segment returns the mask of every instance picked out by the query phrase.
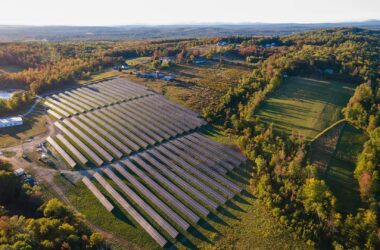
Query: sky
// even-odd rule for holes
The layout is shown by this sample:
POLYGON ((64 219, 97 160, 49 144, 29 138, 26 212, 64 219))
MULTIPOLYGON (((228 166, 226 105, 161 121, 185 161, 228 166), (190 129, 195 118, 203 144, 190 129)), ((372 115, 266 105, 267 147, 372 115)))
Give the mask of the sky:
POLYGON ((380 19, 380 0, 259 0, 148 0, 111 0, 105 1, 91 0, 1 0, 0 24, 7 25, 73 25, 104 26, 138 24, 146 24, 150 25, 165 24, 219 23, 265 22, 270 23, 308 23, 354 21, 361 21, 371 19, 380 19))

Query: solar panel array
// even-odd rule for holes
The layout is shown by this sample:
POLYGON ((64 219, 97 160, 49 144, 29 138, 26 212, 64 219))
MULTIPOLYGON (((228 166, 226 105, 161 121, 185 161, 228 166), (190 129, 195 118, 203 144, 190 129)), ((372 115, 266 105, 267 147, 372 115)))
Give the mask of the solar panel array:
POLYGON ((209 214, 242 191, 241 187, 234 182, 227 174, 243 163, 247 159, 233 150, 209 139, 194 130, 206 124, 197 114, 177 104, 173 103, 141 86, 122 79, 112 79, 55 95, 46 99, 46 104, 50 109, 49 114, 57 119, 55 125, 61 133, 53 139, 49 137, 48 141, 72 168, 78 164, 84 166, 89 162, 98 167, 92 176, 84 177, 82 181, 109 213, 118 205, 162 247, 181 233, 195 226, 202 219, 207 220, 209 214))
MULTIPOLYGON (((125 157, 116 162, 98 169, 94 176, 96 180, 101 176, 107 176, 108 180, 101 181, 97 184, 113 196, 112 191, 107 190, 107 186, 113 182, 120 188, 116 191, 123 196, 115 199, 121 207, 125 201, 136 209, 146 220, 146 225, 141 227, 149 233, 150 228, 155 228, 160 237, 152 236, 158 243, 162 244, 161 238, 165 238, 165 245, 169 238, 175 239, 181 231, 187 231, 193 226, 195 227, 201 218, 207 219, 210 212, 214 211, 220 206, 241 192, 242 188, 236 184, 226 175, 218 173, 215 168, 235 168, 246 160, 231 149, 211 141, 207 138, 197 133, 193 133, 172 140, 129 157, 125 157), (195 149, 197 144, 202 151, 203 160, 209 164, 201 166, 198 162, 192 161, 189 151, 184 150, 183 145, 190 145, 195 149), (182 141, 181 147, 175 144, 182 141), (220 162, 225 162, 224 167, 220 162)), ((132 219, 134 214, 129 213, 132 219)))
POLYGON ((46 100, 45 104, 49 107, 48 113, 57 119, 56 126, 62 133, 64 141, 60 138, 57 142, 64 148, 68 148, 67 152, 78 164, 82 165, 91 162, 97 166, 117 160, 123 157, 172 139, 206 124, 204 120, 200 119, 197 114, 187 109, 168 101, 163 97, 152 93, 144 87, 121 79, 112 79, 85 87, 50 96, 46 100), (77 151, 85 153, 79 158, 77 151))
MULTIPOLYGON (((57 114, 63 117, 68 117, 91 110, 125 101, 152 95, 153 93, 143 86, 135 84, 120 78, 115 78, 113 79, 88 85, 61 93, 57 95, 53 95, 46 98, 45 105, 57 114)), ((55 117, 58 116, 51 114, 55 117)))

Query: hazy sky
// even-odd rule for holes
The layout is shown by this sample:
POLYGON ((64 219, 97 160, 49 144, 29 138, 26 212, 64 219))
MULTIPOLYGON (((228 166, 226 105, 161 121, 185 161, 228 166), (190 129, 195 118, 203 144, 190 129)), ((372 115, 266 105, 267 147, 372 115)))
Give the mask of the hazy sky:
POLYGON ((322 22, 357 21, 372 19, 380 19, 380 0, 259 0, 149 0, 111 0, 105 1, 91 0, 1 0, 0 24, 56 25, 112 25, 135 24, 162 24, 220 22, 322 22))

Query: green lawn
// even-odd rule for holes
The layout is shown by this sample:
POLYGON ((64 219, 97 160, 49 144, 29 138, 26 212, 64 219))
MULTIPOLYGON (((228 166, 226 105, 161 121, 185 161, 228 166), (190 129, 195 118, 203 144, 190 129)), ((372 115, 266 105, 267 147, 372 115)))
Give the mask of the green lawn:
POLYGON ((276 130, 290 134, 293 132, 298 132, 307 138, 310 139, 327 127, 342 117, 341 110, 346 104, 353 93, 353 86, 342 82, 329 81, 298 77, 289 77, 275 93, 263 102, 256 113, 264 122, 273 123, 276 130))
POLYGON ((355 213, 361 204, 359 189, 357 180, 354 177, 353 173, 355 169, 356 157, 362 150, 363 144, 367 140, 367 136, 359 130, 348 124, 343 129, 340 140, 339 140, 335 154, 328 168, 325 178, 328 185, 336 197, 337 199, 337 210, 344 213, 355 213))

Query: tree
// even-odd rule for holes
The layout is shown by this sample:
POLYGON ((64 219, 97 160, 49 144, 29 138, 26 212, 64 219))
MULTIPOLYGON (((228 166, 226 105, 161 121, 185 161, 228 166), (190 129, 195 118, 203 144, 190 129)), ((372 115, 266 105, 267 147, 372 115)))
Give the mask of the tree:
POLYGON ((104 241, 105 243, 104 237, 99 233, 93 233, 90 237, 90 246, 95 249, 100 249, 103 245, 104 247, 104 241))
POLYGON ((319 180, 314 178, 309 178, 311 179, 307 179, 302 189, 302 202, 306 211, 317 214, 320 221, 327 220, 334 210, 335 210, 336 200, 332 193, 327 186, 323 180, 319 180))
POLYGON ((66 217, 71 218, 73 217, 73 214, 71 210, 61 202, 57 199, 50 199, 46 204, 43 209, 43 213, 45 217, 48 217, 61 219, 66 217))

